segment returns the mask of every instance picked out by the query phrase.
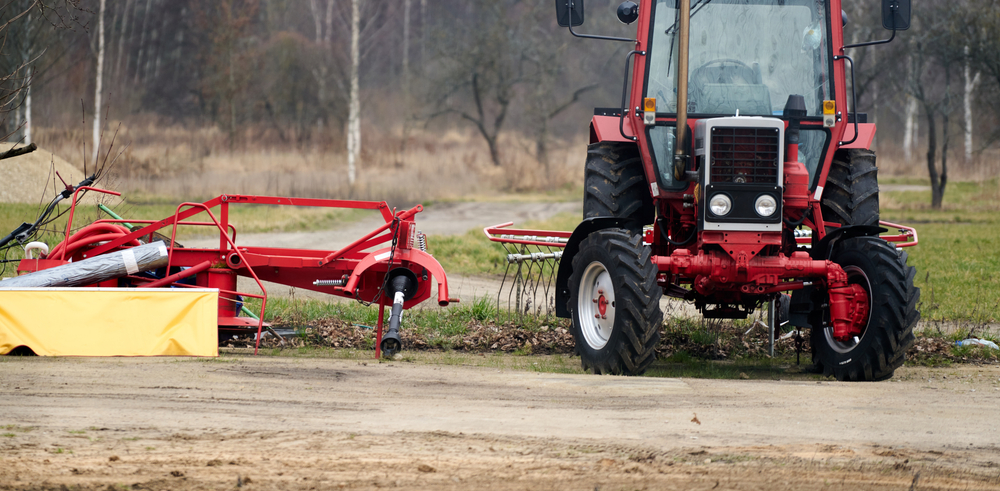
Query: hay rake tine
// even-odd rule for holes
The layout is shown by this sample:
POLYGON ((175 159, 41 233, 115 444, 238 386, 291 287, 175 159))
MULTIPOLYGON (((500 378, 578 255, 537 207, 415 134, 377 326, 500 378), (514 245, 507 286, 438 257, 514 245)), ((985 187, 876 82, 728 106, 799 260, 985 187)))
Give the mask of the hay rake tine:
POLYGON ((571 234, 566 232, 508 229, 513 223, 509 222, 498 226, 484 228, 484 232, 491 241, 500 243, 507 254, 507 264, 497 297, 498 319, 500 315, 500 302, 506 288, 507 304, 507 319, 511 320, 531 314, 537 316, 554 314, 555 302, 553 284, 555 280, 562 251, 557 249, 564 247, 571 234))

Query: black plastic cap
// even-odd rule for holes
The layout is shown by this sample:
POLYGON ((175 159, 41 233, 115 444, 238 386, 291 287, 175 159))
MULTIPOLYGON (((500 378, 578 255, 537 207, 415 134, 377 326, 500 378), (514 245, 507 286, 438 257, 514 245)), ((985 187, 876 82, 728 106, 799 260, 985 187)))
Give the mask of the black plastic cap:
POLYGON ((617 17, 621 23, 628 25, 636 21, 638 17, 638 5, 634 2, 627 0, 621 3, 617 9, 617 17))
POLYGON ((803 118, 807 116, 807 112, 803 96, 792 94, 788 98, 783 111, 783 116, 787 118, 803 118))

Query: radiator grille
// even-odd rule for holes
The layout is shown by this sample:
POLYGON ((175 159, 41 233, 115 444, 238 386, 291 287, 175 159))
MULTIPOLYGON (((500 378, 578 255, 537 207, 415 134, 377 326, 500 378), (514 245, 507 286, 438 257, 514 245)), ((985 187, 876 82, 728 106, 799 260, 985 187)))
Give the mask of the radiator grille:
POLYGON ((779 134, 777 128, 714 127, 711 131, 710 182, 717 183, 737 183, 778 184, 779 134))

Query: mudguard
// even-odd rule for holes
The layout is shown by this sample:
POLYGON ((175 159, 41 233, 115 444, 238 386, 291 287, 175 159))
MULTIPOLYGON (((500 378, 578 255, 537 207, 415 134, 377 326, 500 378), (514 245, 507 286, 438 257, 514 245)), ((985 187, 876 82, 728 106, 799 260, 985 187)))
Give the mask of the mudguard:
POLYGON ((820 241, 813 246, 810 252, 811 257, 815 260, 822 260, 827 259, 831 256, 833 248, 837 241, 848 238, 863 236, 877 236, 889 230, 876 225, 855 225, 840 227, 831 232, 826 234, 820 241))
MULTIPOLYGON (((397 249, 393 255, 393 267, 406 267, 414 271, 418 279, 417 290, 413 297, 407 300, 404 305, 407 309, 418 304, 430 296, 430 278, 424 279, 423 270, 438 282, 438 304, 446 307, 450 302, 448 291, 446 275, 442 267, 433 256, 418 249, 397 249)), ((374 273, 385 273, 391 249, 383 248, 372 252, 362 259, 353 270, 345 287, 347 292, 356 292, 364 301, 375 301, 374 296, 376 292, 369 288, 359 291, 358 286, 362 277, 371 270, 374 273)))
POLYGON ((601 229, 616 228, 633 229, 637 228, 637 222, 621 218, 607 217, 595 217, 584 219, 574 230, 565 247, 559 265, 556 281, 555 304, 556 316, 569 319, 572 315, 568 307, 570 296, 568 281, 572 273, 572 264, 573 258, 579 249, 579 244, 590 234, 601 229))

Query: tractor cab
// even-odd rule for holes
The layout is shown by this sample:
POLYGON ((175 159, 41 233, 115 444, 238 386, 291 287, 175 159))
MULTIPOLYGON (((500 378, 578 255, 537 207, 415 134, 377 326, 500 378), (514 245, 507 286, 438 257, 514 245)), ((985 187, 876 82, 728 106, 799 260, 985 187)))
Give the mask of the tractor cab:
MULTIPOLYGON (((821 121, 824 101, 833 99, 832 52, 829 37, 829 5, 813 0, 759 0, 748 2, 697 0, 692 2, 690 14, 688 94, 687 105, 688 117, 694 120, 718 117, 749 116, 781 118, 790 95, 802 96, 805 105, 805 117, 821 121)), ((685 189, 688 183, 674 179, 675 124, 677 112, 680 12, 677 0, 658 0, 653 4, 648 29, 646 67, 639 67, 645 74, 644 98, 655 100, 655 121, 639 139, 646 140, 656 166, 658 187, 665 192, 685 189)), ((800 157, 813 176, 829 134, 819 126, 813 132, 805 132, 800 143, 800 157)))

